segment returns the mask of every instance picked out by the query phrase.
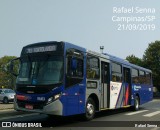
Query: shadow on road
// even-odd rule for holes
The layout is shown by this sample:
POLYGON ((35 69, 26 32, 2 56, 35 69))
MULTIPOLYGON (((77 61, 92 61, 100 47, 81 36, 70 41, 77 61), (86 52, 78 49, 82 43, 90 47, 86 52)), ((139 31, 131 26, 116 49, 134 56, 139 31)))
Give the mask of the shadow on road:
MULTIPOLYGON (((89 124, 92 122, 90 121, 84 121, 82 117, 82 115, 78 115, 74 116, 61 117, 55 116, 48 116, 46 120, 43 123, 42 121, 43 127, 81 127, 86 126, 87 122, 89 124)), ((134 111, 129 108, 125 108, 125 109, 108 110, 107 110, 96 113, 95 118, 96 119, 109 116, 121 113, 131 111, 131 112, 134 111)), ((141 107, 140 110, 143 110, 143 107, 141 107)), ((94 122, 94 119, 93 120, 94 122)))

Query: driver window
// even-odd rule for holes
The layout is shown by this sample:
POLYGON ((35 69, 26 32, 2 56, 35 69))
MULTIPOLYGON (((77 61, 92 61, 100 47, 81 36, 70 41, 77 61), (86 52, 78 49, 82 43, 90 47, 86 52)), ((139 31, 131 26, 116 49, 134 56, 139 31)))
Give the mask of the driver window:
POLYGON ((67 59, 67 63, 68 61, 67 66, 68 64, 67 69, 67 75, 73 77, 83 77, 83 60, 78 58, 75 58, 75 59, 77 63, 77 66, 74 70, 72 66, 72 61, 73 57, 69 56, 67 59))
POLYGON ((66 61, 66 87, 70 87, 79 83, 82 82, 83 78, 83 68, 84 64, 83 59, 83 53, 77 50, 71 49, 73 50, 68 50, 66 61))

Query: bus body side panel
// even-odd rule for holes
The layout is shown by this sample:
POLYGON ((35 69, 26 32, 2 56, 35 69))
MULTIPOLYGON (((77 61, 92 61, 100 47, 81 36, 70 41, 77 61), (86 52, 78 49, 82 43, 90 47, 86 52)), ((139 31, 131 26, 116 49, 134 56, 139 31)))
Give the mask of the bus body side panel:
MULTIPOLYGON (((120 105, 119 106, 121 107, 127 106, 130 105, 130 87, 128 83, 123 83, 122 86, 122 90, 121 91, 123 92, 121 92, 123 96, 120 98, 119 97, 120 103, 119 101, 120 105), (120 99, 121 99, 121 100, 120 101, 120 99)), ((118 107, 118 106, 117 106, 117 107, 118 107)))
POLYGON ((137 87, 138 86, 134 84, 133 86, 132 84, 133 90, 132 103, 133 106, 135 102, 135 97, 138 96, 140 101, 140 104, 141 106, 144 102, 144 95, 143 91, 138 89, 137 87))
MULTIPOLYGON (((86 66, 85 68, 86 64, 86 57, 85 50, 83 48, 67 43, 65 45, 65 58, 66 56, 66 50, 72 48, 79 50, 84 54, 83 63, 83 80, 79 83, 76 84, 72 86, 66 87, 65 88, 65 89, 62 95, 63 96, 62 100, 63 108, 63 116, 67 116, 71 115, 80 114, 85 112, 85 101, 86 85, 86 66)), ((64 67, 65 71, 63 72, 66 72, 66 57, 65 60, 65 69, 64 67)), ((65 82, 66 83, 66 77, 65 75, 65 80, 64 80, 65 82)), ((67 85, 65 83, 65 86, 67 85)), ((66 73, 64 74, 66 75, 66 73)))
POLYGON ((123 106, 127 106, 130 105, 131 95, 131 87, 128 83, 124 83, 125 88, 124 91, 123 105, 123 106))
POLYGON ((111 82, 110 91, 111 94, 110 99, 110 107, 111 109, 118 108, 119 108, 130 105, 130 87, 128 83, 121 83, 115 82, 111 82))
POLYGON ((142 100, 141 96, 142 96, 140 93, 141 86, 138 84, 136 84, 132 83, 132 94, 131 98, 132 96, 131 101, 131 105, 134 105, 134 100, 136 96, 137 95, 138 95, 140 99, 140 104, 142 100))
POLYGON ((139 96, 140 100, 140 105, 148 102, 152 100, 153 96, 153 93, 151 85, 137 84, 132 84, 132 96, 133 94, 132 98, 133 96, 131 104, 134 105, 134 99, 136 96, 137 94, 139 96))
POLYGON ((80 84, 84 84, 84 85, 80 86, 78 85, 72 86, 73 87, 67 89, 63 94, 63 98, 64 97, 62 101, 63 103, 63 115, 66 116, 71 115, 84 113, 85 100, 84 99, 85 90, 82 88, 85 87, 85 86, 85 82, 81 82, 80 84))
POLYGON ((153 94, 151 93, 153 93, 151 85, 150 85, 142 84, 144 85, 140 85, 142 86, 143 96, 143 102, 141 103, 146 103, 152 100, 153 96, 153 94))
POLYGON ((120 107, 121 103, 123 99, 123 88, 122 83, 118 82, 112 82, 111 80, 110 85, 110 109, 112 109, 120 107))

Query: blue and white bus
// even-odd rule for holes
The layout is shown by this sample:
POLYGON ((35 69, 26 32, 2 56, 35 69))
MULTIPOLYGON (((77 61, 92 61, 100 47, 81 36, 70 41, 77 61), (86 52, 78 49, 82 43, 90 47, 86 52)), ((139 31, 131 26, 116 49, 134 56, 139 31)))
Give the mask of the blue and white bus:
POLYGON ((96 112, 109 109, 114 109, 126 107, 131 107, 138 111, 140 105, 146 103, 152 100, 153 96, 152 74, 151 70, 132 64, 127 61, 111 55, 107 54, 96 53, 96 52, 87 50, 84 48, 65 42, 61 42, 52 41, 48 42, 44 42, 31 44, 23 47, 20 57, 18 59, 20 63, 18 75, 13 72, 14 64, 15 59, 11 61, 10 69, 12 73, 17 76, 16 83, 16 94, 14 104, 14 109, 16 110, 43 113, 50 115, 69 116, 69 115, 82 114, 84 115, 85 119, 90 120, 94 117, 95 113, 96 112))

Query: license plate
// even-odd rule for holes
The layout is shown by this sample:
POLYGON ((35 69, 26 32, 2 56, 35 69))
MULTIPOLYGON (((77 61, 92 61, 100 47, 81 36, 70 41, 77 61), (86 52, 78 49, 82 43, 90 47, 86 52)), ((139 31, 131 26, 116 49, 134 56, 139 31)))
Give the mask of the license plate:
POLYGON ((26 104, 25 107, 27 109, 33 109, 33 105, 26 104))

